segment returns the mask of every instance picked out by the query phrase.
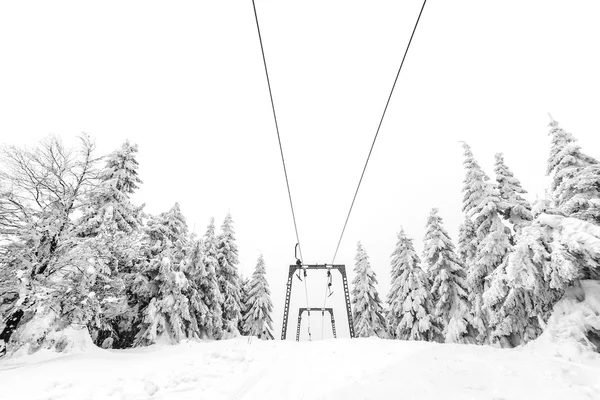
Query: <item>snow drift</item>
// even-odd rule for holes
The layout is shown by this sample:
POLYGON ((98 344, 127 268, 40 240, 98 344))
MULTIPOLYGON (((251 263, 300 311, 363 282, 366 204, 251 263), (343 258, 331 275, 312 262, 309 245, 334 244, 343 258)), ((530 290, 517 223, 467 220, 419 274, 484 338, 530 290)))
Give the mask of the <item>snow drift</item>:
POLYGON ((543 333, 539 338, 527 345, 527 347, 537 352, 542 352, 565 358, 572 361, 578 360, 595 359, 600 360, 600 343, 600 281, 592 280, 585 280, 581 282, 581 287, 575 286, 567 289, 564 296, 555 306, 552 314, 543 333))

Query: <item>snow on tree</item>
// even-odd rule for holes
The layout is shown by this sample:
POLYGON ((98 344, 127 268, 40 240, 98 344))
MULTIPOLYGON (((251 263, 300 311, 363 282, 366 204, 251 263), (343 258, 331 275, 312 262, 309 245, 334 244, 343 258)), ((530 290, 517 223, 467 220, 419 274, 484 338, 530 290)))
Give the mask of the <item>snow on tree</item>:
POLYGON ((13 147, 4 147, 0 156, 0 222, 0 267, 18 278, 9 281, 15 286, 9 287, 7 293, 0 294, 3 303, 8 301, 8 307, 2 307, 7 314, 0 315, 1 320, 11 322, 4 326, 1 336, 4 342, 8 342, 7 352, 11 353, 21 347, 27 347, 31 352, 43 347, 61 350, 70 343, 56 337, 69 325, 86 326, 98 313, 99 303, 91 289, 94 281, 95 259, 90 255, 89 246, 82 246, 82 240, 76 236, 76 217, 87 202, 86 194, 97 185, 97 158, 93 155, 95 146, 91 139, 85 135, 80 138, 80 146, 75 149, 68 148, 56 137, 49 137, 33 149, 13 147))
POLYGON ((510 281, 506 272, 506 263, 502 263, 490 276, 491 286, 483 295, 484 307, 490 311, 490 342, 499 343, 503 347, 514 347, 535 339, 541 332, 541 327, 535 311, 536 305, 536 297, 533 292, 523 287, 516 286, 510 281))
POLYGON ((249 310, 248 307, 248 302, 250 278, 246 277, 242 277, 241 293, 240 302, 242 308, 241 311, 241 318, 238 324, 238 330, 242 336, 249 336, 250 334, 245 325, 246 316, 249 310))
POLYGON ((138 165, 135 155, 138 150, 137 145, 133 145, 126 141, 119 150, 112 153, 107 157, 105 167, 100 173, 100 183, 91 194, 89 204, 80 223, 80 234, 87 236, 99 233, 101 226, 110 223, 113 230, 129 233, 136 229, 140 226, 140 208, 134 207, 130 201, 130 195, 134 193, 141 181, 137 173, 138 165))
POLYGON ((480 211, 481 205, 484 201, 486 196, 490 195, 491 187, 489 182, 489 178, 481 168, 475 159, 469 144, 463 142, 464 158, 463 164, 466 171, 465 179, 463 181, 463 201, 462 210, 469 219, 473 220, 480 211))
POLYGON ((505 163, 502 152, 495 155, 495 165, 494 169, 496 176, 496 184, 500 197, 499 210, 500 214, 514 226, 516 231, 519 232, 523 226, 528 225, 532 219, 531 206, 529 202, 520 195, 527 193, 522 187, 519 181, 505 163))
MULTIPOLYGON (((514 254, 510 258, 510 262, 507 270, 509 277, 516 285, 529 288, 540 294, 546 294, 551 291, 559 291, 559 297, 566 288, 572 285, 582 278, 587 279, 600 279, 600 227, 579 219, 543 213, 539 215, 531 226, 527 228, 527 235, 517 243, 514 254)), ((541 304, 553 304, 556 296, 546 296, 541 304)), ((550 311, 547 308, 539 311, 550 311)))
POLYGON ((478 340, 482 342, 488 341, 488 324, 489 316, 483 307, 483 294, 489 287, 488 277, 504 262, 511 249, 510 238, 510 229, 503 224, 499 215, 499 210, 501 202, 498 191, 490 182, 488 178, 476 161, 470 148, 467 144, 463 143, 465 160, 464 164, 467 170, 463 190, 464 194, 463 207, 467 217, 472 219, 476 232, 475 241, 477 245, 475 258, 468 261, 467 280, 475 328, 479 331, 478 340))
POLYGON ((266 274, 264 258, 261 254, 257 261, 256 268, 247 286, 247 299, 244 305, 245 311, 243 322, 244 330, 251 336, 255 336, 264 340, 273 340, 273 323, 271 315, 273 311, 273 306, 270 295, 271 295, 268 283, 266 279, 266 274))
POLYGON ((238 250, 234 235, 233 222, 231 215, 228 213, 221 227, 221 232, 217 237, 217 257, 219 268, 217 273, 221 292, 223 299, 222 311, 223 333, 225 337, 238 336, 239 332, 237 327, 241 318, 241 306, 240 302, 241 292, 241 278, 238 271, 237 265, 239 264, 238 255, 238 250))
POLYGON ((203 280, 202 287, 206 295, 206 300, 210 299, 210 302, 206 301, 209 307, 209 313, 210 317, 206 321, 210 331, 210 336, 215 339, 220 338, 222 334, 223 320, 222 321, 223 313, 222 307, 224 299, 221 293, 218 273, 219 269, 217 246, 217 239, 215 233, 215 229, 214 218, 212 218, 203 237, 202 246, 202 253, 203 257, 202 261, 206 275, 203 280))
POLYGON ((576 144, 576 139, 569 133, 560 128, 557 121, 552 120, 549 125, 551 129, 549 133, 552 142, 550 155, 547 168, 547 175, 552 175, 551 187, 555 205, 564 215, 575 217, 600 225, 600 165, 596 159, 585 154, 581 151, 580 146, 576 144))
POLYGON ((353 286, 351 294, 352 312, 355 333, 356 337, 368 337, 373 336, 386 337, 386 323, 383 311, 382 303, 376 288, 377 280, 375 272, 372 270, 367 253, 360 242, 357 243, 357 253, 355 257, 355 264, 354 271, 356 275, 352 282, 353 286))
POLYGON ((185 273, 188 278, 189 284, 186 294, 190 303, 190 315, 192 319, 192 326, 198 326, 198 336, 203 339, 210 339, 214 338, 215 331, 220 332, 221 320, 221 314, 220 309, 221 298, 218 286, 215 270, 207 270, 204 260, 205 256, 203 252, 204 246, 203 241, 193 238, 191 243, 190 250, 185 265, 185 273))
POLYGON ((439 329, 435 324, 435 320, 432 314, 434 310, 431 295, 431 286, 427 274, 420 268, 420 260, 413 246, 412 239, 407 236, 401 228, 394 252, 391 257, 391 274, 393 278, 387 300, 389 307, 389 331, 391 336, 397 339, 410 340, 422 340, 429 341, 433 340, 440 334, 439 329))
POLYGON ((181 268, 182 262, 185 258, 185 247, 187 243, 187 224, 177 202, 169 211, 151 219, 146 230, 148 245, 147 252, 147 261, 142 270, 142 276, 137 288, 140 297, 146 297, 146 304, 142 311, 142 321, 135 339, 135 346, 141 346, 163 341, 170 343, 178 343, 182 338, 199 336, 198 326, 193 324, 194 319, 190 313, 189 301, 185 294, 189 287, 189 282, 181 268))
POLYGON ((507 331, 519 333, 519 329, 524 330, 523 341, 527 341, 538 335, 552 312, 554 306, 568 288, 580 288, 580 279, 598 279, 600 275, 600 227, 579 219, 541 213, 529 226, 525 227, 509 259, 505 277, 509 287, 521 298, 516 300, 521 308, 514 311, 515 307, 507 304, 510 294, 505 301, 506 315, 515 314, 507 321, 507 331), (517 325, 511 318, 529 318, 529 326, 525 327, 517 325), (516 325, 516 330, 511 324, 516 325))
POLYGON ((462 264, 454 249, 454 245, 443 225, 443 220, 438 214, 438 209, 433 208, 427 221, 423 257, 427 266, 427 270, 432 282, 431 291, 434 308, 434 317, 440 324, 443 331, 444 341, 450 343, 464 343, 472 341, 471 335, 472 333, 470 309, 466 281, 466 273, 462 264))
POLYGON ((476 243, 476 232, 475 227, 473 223, 469 217, 465 217, 465 219, 459 227, 458 247, 457 249, 458 255, 463 265, 471 265, 472 261, 475 257, 477 248, 476 243))
POLYGON ((138 164, 135 158, 138 148, 127 141, 119 149, 108 156, 104 168, 99 175, 99 185, 90 192, 87 206, 78 222, 77 235, 85 240, 85 245, 89 247, 92 255, 97 260, 96 275, 92 289, 102 304, 102 312, 87 325, 94 341, 100 346, 123 347, 129 345, 130 340, 124 337, 131 336, 132 325, 124 322, 132 320, 128 303, 127 293, 131 288, 126 284, 132 281, 125 275, 133 272, 134 260, 139 257, 141 235, 141 207, 136 207, 131 204, 130 197, 141 182, 137 174, 138 164))

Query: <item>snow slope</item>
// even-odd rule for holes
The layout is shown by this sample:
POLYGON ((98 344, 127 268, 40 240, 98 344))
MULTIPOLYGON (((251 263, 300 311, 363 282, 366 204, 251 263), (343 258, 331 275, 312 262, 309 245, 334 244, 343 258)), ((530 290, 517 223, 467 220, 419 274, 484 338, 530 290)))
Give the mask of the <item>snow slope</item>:
POLYGON ((60 356, 44 353, 0 361, 0 394, 2 399, 71 399, 75 400, 96 399, 249 399, 417 399, 600 399, 600 361, 594 357, 577 363, 530 349, 506 350, 488 347, 369 339, 344 339, 308 342, 254 341, 249 344, 245 338, 224 341, 198 343, 190 342, 175 346, 162 346, 116 351, 94 349, 83 353, 60 356))

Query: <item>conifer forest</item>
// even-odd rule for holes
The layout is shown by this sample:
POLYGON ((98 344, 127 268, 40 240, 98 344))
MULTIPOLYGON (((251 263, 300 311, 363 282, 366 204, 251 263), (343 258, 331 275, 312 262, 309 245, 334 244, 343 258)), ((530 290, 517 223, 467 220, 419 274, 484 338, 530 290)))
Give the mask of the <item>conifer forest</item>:
MULTIPOLYGON (((261 254, 251 277, 241 277, 233 217, 228 214, 219 226, 212 218, 203 233, 191 233, 178 203, 156 216, 146 213, 143 204, 133 204, 130 197, 143 183, 138 173, 137 146, 127 141, 109 155, 96 155, 94 139, 82 134, 76 148, 67 147, 58 136, 49 136, 34 147, 6 146, 2 148, 0 178, 0 342, 2 355, 25 351, 31 354, 42 348, 62 351, 83 334, 101 348, 121 349, 162 343, 173 344, 189 339, 220 340, 245 335, 274 340, 271 294, 265 260, 261 254)), ((495 156, 493 179, 484 171, 467 143, 462 143, 464 174, 462 211, 464 219, 454 244, 436 207, 425 218, 423 249, 416 249, 409 234, 400 229, 389 259, 390 290, 383 298, 378 294, 376 277, 363 244, 358 244, 351 287, 352 317, 356 336, 361 337, 516 347, 535 339, 543 332, 554 306, 570 288, 583 294, 582 280, 600 280, 600 163, 580 148, 575 138, 552 119, 549 125, 551 148, 546 169, 552 185, 546 197, 531 203, 525 199, 526 192, 500 153, 495 156)), ((585 340, 600 346, 600 328, 588 327, 585 340)))

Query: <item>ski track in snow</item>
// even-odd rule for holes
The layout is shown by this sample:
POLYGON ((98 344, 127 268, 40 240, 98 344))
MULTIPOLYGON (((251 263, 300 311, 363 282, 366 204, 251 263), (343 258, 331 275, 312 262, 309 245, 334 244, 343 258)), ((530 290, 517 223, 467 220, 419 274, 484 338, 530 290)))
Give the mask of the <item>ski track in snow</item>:
POLYGON ((480 399, 501 400, 524 399, 600 399, 600 357, 593 357, 585 362, 574 362, 524 349, 506 350, 488 347, 367 339, 343 339, 309 342, 253 341, 249 344, 245 338, 224 341, 196 343, 190 342, 175 346, 163 346, 117 351, 92 350, 86 353, 61 356, 45 353, 0 362, 0 388, 2 399, 39 400, 95 400, 99 399, 124 400, 158 399, 193 400, 337 399, 344 400, 401 398, 406 399, 480 399))

